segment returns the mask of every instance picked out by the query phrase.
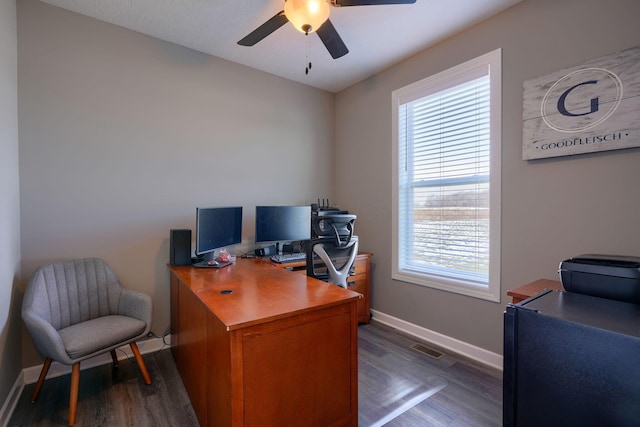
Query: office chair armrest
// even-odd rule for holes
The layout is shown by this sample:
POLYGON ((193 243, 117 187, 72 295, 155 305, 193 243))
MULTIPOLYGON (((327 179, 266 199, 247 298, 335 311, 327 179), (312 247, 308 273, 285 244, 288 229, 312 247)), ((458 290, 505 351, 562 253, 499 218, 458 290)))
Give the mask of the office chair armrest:
POLYGON ((117 314, 136 318, 147 323, 147 328, 146 333, 149 330, 152 318, 152 303, 151 299, 148 295, 128 289, 123 289, 120 297, 117 314))
POLYGON ((41 355, 66 364, 73 364, 73 360, 70 358, 65 349, 61 338, 58 332, 50 323, 34 312, 28 311, 22 311, 22 317, 28 331, 34 342, 36 348, 41 355))

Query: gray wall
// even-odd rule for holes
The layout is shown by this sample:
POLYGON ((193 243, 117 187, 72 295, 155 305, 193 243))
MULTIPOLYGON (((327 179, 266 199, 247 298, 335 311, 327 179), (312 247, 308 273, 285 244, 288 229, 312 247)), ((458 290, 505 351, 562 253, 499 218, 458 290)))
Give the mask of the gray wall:
POLYGON ((21 299, 19 289, 20 267, 20 201, 18 179, 18 64, 16 5, 14 0, 0 0, 0 201, 0 276, 0 408, 3 404, 22 368, 20 342, 21 330, 20 309, 21 299))
MULTIPOLYGON (((331 168, 334 134, 334 95, 89 18, 33 0, 18 1, 21 232, 23 277, 27 278, 38 265, 51 261, 89 256, 103 257, 113 268, 125 286, 150 294, 154 303, 153 331, 160 335, 169 324, 168 238, 170 228, 194 228, 196 206, 244 206, 243 251, 254 247, 254 206, 261 204, 308 204, 319 197, 331 197, 332 179, 331 168)), ((40 363, 27 336, 24 340, 24 366, 40 363)))
POLYGON ((506 291, 539 278, 556 279, 560 260, 583 253, 606 253, 640 255, 640 190, 640 150, 634 149, 529 162, 521 160, 522 134, 522 89, 523 81, 624 49, 640 45, 640 2, 633 0, 525 0, 506 11, 340 93, 336 98, 336 148, 347 156, 337 157, 336 196, 360 210, 357 227, 364 249, 374 253, 372 304, 374 309, 496 353, 502 354, 502 314, 507 301, 506 291), (501 287, 502 300, 499 304, 391 280, 391 91, 481 55, 497 48, 503 48, 502 255, 501 287), (349 159, 360 158, 361 167, 354 174, 349 159))
POLYGON ((20 241, 18 148, 17 65, 17 25, 15 0, 0 0, 0 7, 0 380, 0 406, 1 408, 22 367, 20 346, 21 324, 19 309, 21 299, 19 293, 20 241))

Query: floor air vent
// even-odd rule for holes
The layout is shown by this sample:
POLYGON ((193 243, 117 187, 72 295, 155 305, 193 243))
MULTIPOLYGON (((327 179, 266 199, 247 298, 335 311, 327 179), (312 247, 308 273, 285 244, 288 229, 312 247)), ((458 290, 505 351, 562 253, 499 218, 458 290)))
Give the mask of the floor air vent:
POLYGON ((438 351, 421 344, 415 344, 411 346, 411 348, 429 356, 433 358, 438 359, 443 358, 444 354, 438 351))

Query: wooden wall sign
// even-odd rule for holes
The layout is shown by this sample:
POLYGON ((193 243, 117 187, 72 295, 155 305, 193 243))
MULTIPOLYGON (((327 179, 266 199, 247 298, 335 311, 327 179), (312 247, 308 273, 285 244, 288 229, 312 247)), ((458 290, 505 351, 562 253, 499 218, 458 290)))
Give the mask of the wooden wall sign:
POLYGON ((620 149, 640 146, 640 46, 590 61, 580 66, 564 69, 523 83, 523 160, 545 158, 620 149))

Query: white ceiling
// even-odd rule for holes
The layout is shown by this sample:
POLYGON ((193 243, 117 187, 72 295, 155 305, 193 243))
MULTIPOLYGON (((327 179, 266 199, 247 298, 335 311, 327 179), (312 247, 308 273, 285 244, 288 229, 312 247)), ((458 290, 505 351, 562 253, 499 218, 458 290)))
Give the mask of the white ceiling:
POLYGON ((219 57, 311 86, 333 92, 337 92, 398 62, 517 3, 522 0, 417 0, 416 4, 346 7, 332 7, 330 19, 350 52, 341 58, 333 60, 316 34, 305 36, 288 23, 252 47, 238 46, 238 41, 284 8, 284 0, 41 0, 47 3, 167 41, 219 57), (305 75, 306 57, 312 62, 312 71, 305 75))

